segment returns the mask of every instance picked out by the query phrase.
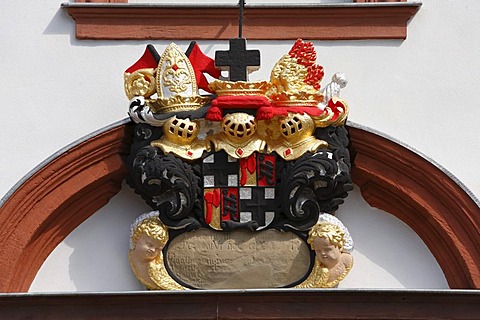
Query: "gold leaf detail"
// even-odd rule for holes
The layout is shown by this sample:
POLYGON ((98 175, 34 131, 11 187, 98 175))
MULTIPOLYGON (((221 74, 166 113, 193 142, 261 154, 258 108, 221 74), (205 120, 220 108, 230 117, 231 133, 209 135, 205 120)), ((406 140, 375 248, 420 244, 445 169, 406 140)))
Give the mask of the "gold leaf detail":
POLYGON ((137 70, 132 73, 124 73, 124 87, 127 97, 131 99, 136 96, 142 96, 148 98, 155 93, 155 70, 152 68, 145 69, 141 69, 137 70))
POLYGON ((265 95, 265 92, 269 89, 270 85, 267 81, 254 82, 236 81, 237 82, 228 81, 214 80, 209 84, 209 88, 213 91, 219 96, 240 96, 261 95, 265 95))
POLYGON ((185 111, 190 110, 194 110, 199 108, 210 102, 210 98, 197 95, 198 96, 186 96, 176 95, 169 98, 159 98, 156 100, 148 100, 147 103, 152 111, 156 113, 159 112, 163 113, 185 111))
POLYGON ((180 48, 172 42, 166 49, 162 55, 157 70, 157 92, 159 92, 160 97, 170 97, 171 93, 178 94, 184 93, 188 95, 192 95, 197 94, 197 87, 193 68, 188 58, 180 49, 180 48), (165 92, 164 88, 169 90, 169 92, 165 92))

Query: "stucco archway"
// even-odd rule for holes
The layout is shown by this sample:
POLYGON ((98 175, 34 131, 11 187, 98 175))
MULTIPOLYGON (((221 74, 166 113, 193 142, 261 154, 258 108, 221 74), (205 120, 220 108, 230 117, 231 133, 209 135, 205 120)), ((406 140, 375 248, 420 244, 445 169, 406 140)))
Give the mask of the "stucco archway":
MULTIPOLYGON (((26 178, 5 200, 0 210, 0 292, 24 292, 28 290, 41 265, 56 246, 76 227, 103 206, 120 190, 125 174, 122 158, 128 153, 130 132, 128 123, 122 122, 70 148, 51 160, 26 178)), ((450 177, 430 162, 406 148, 390 140, 360 128, 350 127, 351 149, 354 161, 353 176, 354 182, 361 188, 364 198, 373 206, 389 212, 404 221, 422 238, 439 263, 451 288, 480 288, 480 250, 477 245, 480 241, 480 209, 476 202, 450 177)))

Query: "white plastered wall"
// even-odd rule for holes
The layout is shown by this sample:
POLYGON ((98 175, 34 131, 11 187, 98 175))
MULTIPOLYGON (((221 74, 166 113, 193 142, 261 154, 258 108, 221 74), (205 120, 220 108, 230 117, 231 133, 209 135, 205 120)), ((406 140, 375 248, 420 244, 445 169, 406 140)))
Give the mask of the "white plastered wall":
MULTIPOLYGON (((480 196, 480 174, 476 167, 480 161, 479 134, 480 109, 476 106, 480 93, 476 88, 480 77, 480 29, 480 1, 425 0, 420 10, 409 24, 407 40, 359 41, 315 41, 319 62, 326 68, 325 85, 334 72, 342 71, 347 73, 350 83, 341 95, 350 103, 350 120, 382 132, 418 150, 451 172, 476 196, 480 196)), ((41 0, 26 3, 8 0, 0 2, 0 90, 2 121, 0 140, 0 196, 4 195, 33 168, 58 150, 87 134, 125 117, 128 103, 123 91, 123 71, 140 57, 147 41, 77 41, 74 35, 74 22, 60 7, 61 1, 41 0)), ((69 273, 87 274, 89 260, 74 258, 79 244, 92 237, 92 243, 110 243, 109 251, 121 250, 120 239, 126 244, 127 231, 123 228, 146 207, 124 189, 114 200, 71 234, 48 259, 31 288, 37 290, 115 290, 140 288, 133 281, 119 283, 96 281, 95 287, 83 287, 73 280, 63 280, 58 289, 40 281, 69 268, 69 273), (91 236, 103 219, 113 219, 104 223, 110 227, 116 226, 115 232, 98 233, 98 239, 91 236), (125 207, 139 211, 115 210, 114 201, 128 201, 125 207), (119 237, 116 242, 109 238, 113 233, 119 237)), ((431 270, 438 268, 432 257, 424 254, 424 245, 414 239, 410 230, 396 220, 373 209, 362 209, 363 214, 343 213, 357 201, 351 196, 339 215, 357 239, 356 267, 341 286, 355 287, 358 283, 351 283, 359 271, 365 277, 375 270, 374 265, 386 271, 378 287, 413 287, 431 272, 411 273, 412 282, 390 276, 393 269, 387 271, 379 253, 377 241, 362 239, 353 231, 371 228, 366 215, 376 215, 381 232, 404 231, 385 253, 390 259, 394 252, 408 252, 418 258, 420 264, 431 263, 431 270)), ((292 41, 249 41, 249 47, 260 49, 262 53, 262 69, 251 76, 252 80, 267 79, 275 62, 290 49, 292 41)), ((228 46, 227 41, 199 41, 202 50, 212 56, 215 50, 225 50, 228 46)), ((113 270, 128 278, 128 266, 113 265, 107 260, 100 268, 113 270)), ((439 277, 423 286, 432 287, 446 287, 444 279, 439 277)), ((152 41, 160 53, 169 42, 152 41)), ((186 50, 189 41, 178 41, 177 45, 186 50)))

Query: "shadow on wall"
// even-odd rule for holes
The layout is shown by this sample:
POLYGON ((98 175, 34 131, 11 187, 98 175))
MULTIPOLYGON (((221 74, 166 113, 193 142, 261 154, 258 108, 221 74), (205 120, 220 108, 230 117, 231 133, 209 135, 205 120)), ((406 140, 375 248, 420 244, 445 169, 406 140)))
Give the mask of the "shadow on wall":
POLYGON ((64 10, 59 7, 57 11, 43 32, 44 35, 59 35, 68 34, 75 39, 75 25, 73 20, 68 15, 65 10, 64 10))
POLYGON ((340 284, 339 288, 397 288, 420 289, 448 289, 449 287, 442 270, 425 244, 413 230, 399 219, 381 210, 370 207, 361 195, 360 189, 356 185, 354 190, 350 193, 344 205, 341 206, 336 215, 347 227, 354 241, 355 249, 353 253, 354 259, 354 266, 351 272, 340 284))
POLYGON ((104 207, 83 223, 65 239, 65 243, 74 250, 69 259, 69 276, 75 287, 75 291, 113 291, 136 290, 145 290, 132 273, 128 259, 130 226, 137 216, 151 210, 140 197, 124 184, 121 191, 104 207))
MULTIPOLYGON (((74 46, 93 47, 100 47, 124 45, 135 45, 152 42, 152 40, 139 41, 129 40, 125 40, 121 42, 115 41, 110 41, 104 40, 100 41, 96 40, 77 40, 75 27, 76 25, 74 19, 68 15, 68 13, 63 9, 59 5, 58 9, 44 30, 42 35, 69 35, 70 41, 70 45, 74 46)), ((188 46, 188 43, 185 45, 188 46)))

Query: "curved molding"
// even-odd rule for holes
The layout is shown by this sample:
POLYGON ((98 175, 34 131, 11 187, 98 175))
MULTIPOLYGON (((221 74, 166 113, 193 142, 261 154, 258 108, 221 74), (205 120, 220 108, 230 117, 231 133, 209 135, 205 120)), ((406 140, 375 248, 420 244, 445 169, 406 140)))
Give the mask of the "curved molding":
MULTIPOLYGON (((243 26, 243 34, 251 40, 295 40, 299 38, 314 40, 350 40, 373 39, 406 39, 408 22, 420 8, 421 2, 397 2, 391 3, 379 2, 377 3, 355 3, 303 5, 299 4, 267 5, 247 5, 245 9, 245 22, 243 26)), ((76 39, 118 40, 215 40, 235 38, 238 34, 238 7, 234 5, 212 5, 204 4, 194 5, 107 3, 76 3, 66 2, 61 5, 76 22, 76 39)))
MULTIPOLYGON (((128 124, 123 124, 92 137, 65 151, 30 175, 4 202, 0 212, 0 292, 23 292, 28 290, 37 272, 50 253, 76 227, 103 206, 120 190, 122 181, 126 174, 122 159, 128 152, 130 132, 128 124)), ((395 142, 358 128, 350 127, 351 151, 354 158, 353 178, 355 183, 360 186, 364 198, 373 206, 394 214, 419 234, 436 258, 442 269, 451 288, 480 288, 480 208, 472 199, 452 178, 420 156, 395 142)))
POLYGON ((349 128, 354 166, 352 171, 353 181, 360 187, 363 197, 370 205, 391 213, 409 225, 423 240, 439 263, 451 288, 480 288, 480 215, 480 208, 468 194, 444 172, 422 157, 390 140, 358 128, 349 128))
POLYGON ((0 292, 23 292, 28 290, 37 272, 47 257, 60 242, 81 223, 103 206, 120 190, 125 171, 122 158, 129 150, 125 132, 126 126, 122 125, 99 134, 73 147, 43 166, 36 172, 30 175, 4 202, 0 210, 0 281, 0 292))

